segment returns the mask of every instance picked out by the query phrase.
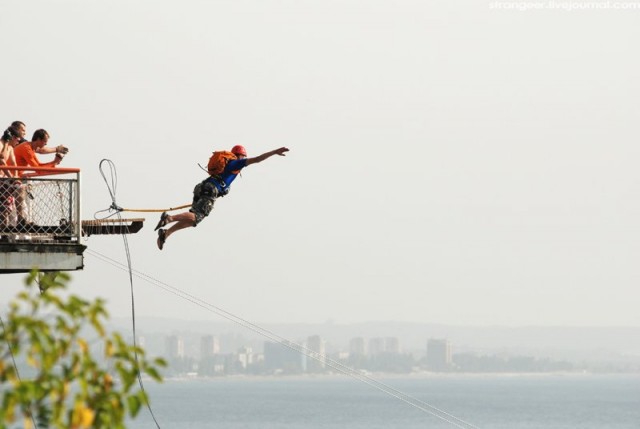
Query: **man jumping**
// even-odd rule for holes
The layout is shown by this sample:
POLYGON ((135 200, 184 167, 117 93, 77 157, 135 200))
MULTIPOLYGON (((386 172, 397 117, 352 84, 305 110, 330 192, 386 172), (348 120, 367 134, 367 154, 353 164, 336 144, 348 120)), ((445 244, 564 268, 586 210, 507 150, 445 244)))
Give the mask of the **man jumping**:
MULTIPOLYGON (((155 229, 158 231, 157 246, 161 250, 170 235, 184 228, 197 226, 203 219, 209 215, 217 198, 225 195, 229 192, 230 186, 242 169, 252 164, 261 162, 274 155, 284 156, 290 149, 282 147, 252 158, 247 158, 247 151, 243 146, 237 145, 231 149, 231 155, 220 173, 210 170, 210 177, 197 184, 193 191, 193 201, 190 210, 173 216, 164 211, 155 229), (173 222, 178 222, 166 230, 161 228, 173 222)), ((219 154, 230 154, 224 151, 219 154)))

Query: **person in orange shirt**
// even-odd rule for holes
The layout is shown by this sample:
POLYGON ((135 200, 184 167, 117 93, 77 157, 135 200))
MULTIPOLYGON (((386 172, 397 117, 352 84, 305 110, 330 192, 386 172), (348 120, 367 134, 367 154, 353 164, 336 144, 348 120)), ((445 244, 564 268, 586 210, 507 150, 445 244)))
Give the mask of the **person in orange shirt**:
MULTIPOLYGON (((25 139, 26 131, 26 124, 21 121, 15 121, 11 123, 8 129, 13 135, 17 135, 19 139, 18 144, 28 141, 25 139)), ((68 148, 63 145, 59 145, 55 147, 42 147, 35 150, 35 152, 41 154, 60 153, 65 154, 68 152, 68 148)))
POLYGON ((26 141, 15 147, 14 152, 16 162, 18 166, 45 167, 54 167, 61 162, 64 156, 61 152, 56 152, 54 160, 46 163, 40 162, 36 155, 36 151, 43 148, 48 142, 50 136, 46 130, 42 129, 39 129, 34 132, 32 142, 26 141))
MULTIPOLYGON (((65 155, 57 151, 53 161, 44 163, 39 160, 36 155, 36 151, 43 148, 47 144, 49 139, 49 135, 47 131, 43 129, 39 129, 34 132, 33 137, 31 142, 27 141, 21 143, 14 148, 14 154, 16 162, 18 166, 38 167, 56 167, 62 160, 65 155)), ((26 220, 26 216, 20 216, 17 227, 28 232, 36 225, 26 220)), ((21 198, 24 202, 28 193, 28 188, 24 184, 21 188, 21 198)))

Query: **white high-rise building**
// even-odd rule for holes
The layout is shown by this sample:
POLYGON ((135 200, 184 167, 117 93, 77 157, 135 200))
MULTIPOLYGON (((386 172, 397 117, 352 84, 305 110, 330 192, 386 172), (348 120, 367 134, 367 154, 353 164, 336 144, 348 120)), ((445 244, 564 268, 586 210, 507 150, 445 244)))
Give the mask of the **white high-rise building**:
POLYGON ((446 339, 429 339, 427 345, 427 355, 426 357, 428 370, 436 371, 446 371, 450 369, 452 365, 451 343, 446 339))
POLYGON ((200 349, 200 354, 202 359, 206 358, 211 357, 220 353, 220 348, 219 339, 212 335, 201 336, 200 349))
POLYGON ((253 352, 251 347, 241 347, 238 351, 237 359, 243 369, 245 369, 250 365, 253 363, 253 359, 254 357, 253 352))
POLYGON ((180 337, 176 335, 172 335, 165 338, 165 356, 170 359, 175 358, 183 358, 185 354, 184 345, 184 340, 180 337))
POLYGON ((306 347, 312 353, 310 353, 312 357, 307 357, 307 364, 306 368, 307 372, 319 372, 323 370, 326 366, 326 356, 325 358, 326 350, 325 351, 326 342, 319 335, 315 335, 307 338, 307 343, 306 347))

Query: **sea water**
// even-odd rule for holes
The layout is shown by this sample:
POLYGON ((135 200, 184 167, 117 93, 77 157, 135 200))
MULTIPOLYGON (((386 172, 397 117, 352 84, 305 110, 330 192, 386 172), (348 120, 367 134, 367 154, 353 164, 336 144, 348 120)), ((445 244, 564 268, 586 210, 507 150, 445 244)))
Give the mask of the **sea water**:
POLYGON ((138 417, 129 423, 130 428, 202 429, 211 428, 241 429, 319 429, 334 428, 375 429, 454 428, 458 427, 488 429, 640 429, 640 375, 446 375, 442 376, 393 377, 374 378, 392 388, 448 413, 447 422, 355 379, 329 376, 308 377, 191 379, 187 380, 166 380, 162 385, 149 381, 143 384, 151 399, 151 410, 159 424, 155 424, 148 409, 143 409, 138 417), (455 417, 471 424, 466 426, 455 417))

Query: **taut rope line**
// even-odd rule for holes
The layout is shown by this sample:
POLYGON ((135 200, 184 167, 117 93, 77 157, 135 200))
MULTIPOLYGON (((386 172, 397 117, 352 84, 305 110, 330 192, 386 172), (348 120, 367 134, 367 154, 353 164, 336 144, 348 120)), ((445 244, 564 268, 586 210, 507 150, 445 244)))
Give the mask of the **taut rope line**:
MULTIPOLYGON (((268 330, 194 296, 137 270, 129 271, 137 277, 185 300, 190 302, 263 336, 288 348, 296 351, 312 359, 323 362, 340 373, 347 375, 403 402, 454 426, 461 429, 481 429, 476 426, 432 405, 361 373, 356 370, 325 356, 320 356, 315 352, 303 346, 288 340, 268 330)), ((86 249, 91 255, 119 269, 127 270, 125 265, 93 250, 86 249)))
POLYGON ((186 204, 180 206, 167 208, 157 209, 140 209, 122 208, 115 206, 115 208, 112 204, 113 209, 118 211, 119 212, 161 212, 172 211, 191 207, 191 204, 186 204))
POLYGON ((96 215, 99 213, 108 212, 110 213, 104 217, 107 218, 117 215, 121 212, 159 212, 172 211, 191 207, 191 204, 186 204, 174 207, 155 209, 141 209, 123 208, 117 205, 115 197, 117 185, 117 173, 114 164, 109 159, 102 159, 99 165, 100 171, 109 191, 112 202, 111 204, 107 209, 98 211, 94 216, 94 218, 98 219, 96 215), (109 166, 111 175, 111 186, 102 170, 102 163, 107 162, 109 166))

